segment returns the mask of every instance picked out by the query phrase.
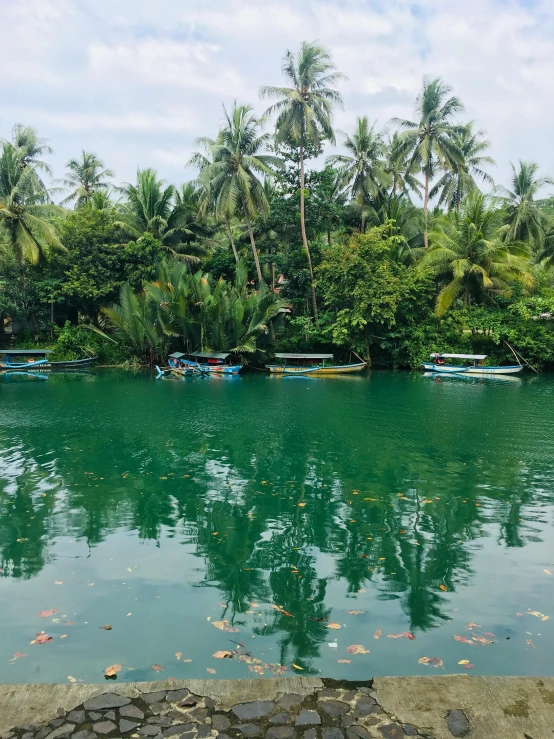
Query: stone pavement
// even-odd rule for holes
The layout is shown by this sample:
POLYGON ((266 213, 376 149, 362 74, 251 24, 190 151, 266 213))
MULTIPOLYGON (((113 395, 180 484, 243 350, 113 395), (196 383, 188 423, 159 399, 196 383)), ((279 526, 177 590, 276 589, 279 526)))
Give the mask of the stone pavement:
POLYGON ((183 681, 92 686, 43 685, 33 686, 0 686, 0 739, 220 739, 398 739, 411 736, 432 739, 463 737, 470 739, 554 739, 554 680, 550 678, 486 678, 459 676, 426 678, 383 678, 361 682, 322 680, 315 678, 293 678, 272 680, 202 681, 183 681), (10 718, 17 715, 25 721, 14 727, 10 718))

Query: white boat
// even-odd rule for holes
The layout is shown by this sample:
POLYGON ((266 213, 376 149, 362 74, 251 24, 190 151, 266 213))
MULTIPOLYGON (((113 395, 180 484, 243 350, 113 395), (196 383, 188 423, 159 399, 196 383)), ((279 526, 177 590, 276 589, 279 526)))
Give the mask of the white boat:
POLYGON ((456 354, 450 353, 432 353, 430 356, 433 361, 421 364, 426 371, 451 374, 454 373, 468 375, 482 376, 516 374, 523 370, 524 366, 520 364, 508 366, 484 366, 482 362, 486 359, 487 355, 456 354), (465 364, 459 365, 445 364, 444 359, 462 359, 474 362, 472 365, 465 364))

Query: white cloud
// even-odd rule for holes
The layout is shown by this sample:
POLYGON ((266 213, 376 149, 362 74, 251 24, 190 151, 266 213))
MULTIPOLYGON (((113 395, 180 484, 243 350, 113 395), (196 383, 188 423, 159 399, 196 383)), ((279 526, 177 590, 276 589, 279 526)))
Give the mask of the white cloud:
POLYGON ((6 30, 0 50, 0 65, 4 71, 0 123, 0 136, 6 136, 15 121, 37 126, 41 134, 50 138, 55 149, 54 166, 59 176, 65 162, 83 148, 97 152, 122 180, 131 180, 138 166, 156 166, 164 178, 178 182, 188 175, 183 168, 197 135, 214 135, 221 118, 221 106, 237 99, 264 109, 258 98, 259 85, 280 83, 281 56, 286 48, 296 49, 302 39, 318 39, 330 48, 339 67, 350 79, 341 86, 346 109, 337 113, 336 125, 345 130, 351 129, 356 115, 366 114, 384 124, 391 116, 410 117, 423 75, 444 77, 466 104, 466 115, 488 131, 499 167, 493 173, 498 180, 506 180, 509 160, 535 159, 543 171, 554 174, 554 153, 550 146, 554 99, 554 78, 551 69, 554 52, 554 4, 549 0, 466 0, 461 6, 441 0, 280 0, 213 0, 201 3, 191 0, 165 0, 161 6, 148 0, 96 0, 91 4, 72 0, 21 0, 0 5, 0 26, 6 30))

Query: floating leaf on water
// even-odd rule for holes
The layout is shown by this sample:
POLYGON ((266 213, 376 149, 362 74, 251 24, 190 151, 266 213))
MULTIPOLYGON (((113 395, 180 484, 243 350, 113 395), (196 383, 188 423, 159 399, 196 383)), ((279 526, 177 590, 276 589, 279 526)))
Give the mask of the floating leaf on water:
POLYGON ((49 610, 41 611, 38 615, 38 617, 43 618, 47 618, 51 616, 58 611, 55 609, 51 609, 49 610))
POLYGON ((493 643, 493 641, 481 636, 477 636, 473 635, 473 640, 483 645, 488 645, 493 643))
POLYGON ((68 681, 72 683, 76 683, 77 681, 77 679, 70 675, 68 676, 67 677, 68 681))
POLYGON ((216 670, 213 668, 206 668, 207 672, 211 674, 216 674, 216 670))
POLYGON ((402 633, 396 633, 394 634, 389 634, 388 633, 387 638, 393 639, 397 639, 404 638, 404 634, 402 633))
POLYGON ((346 648, 346 651, 351 654, 369 654, 371 650, 367 650, 364 645, 358 644, 352 644, 346 648))
POLYGON ((341 659, 337 660, 337 663, 342 664, 350 664, 351 662, 351 660, 349 659, 341 659))
POLYGON ((67 634, 64 634, 60 636, 60 639, 65 639, 67 636, 67 634))
POLYGON ((40 632, 35 635, 35 639, 30 642, 32 644, 44 644, 53 640, 53 636, 48 636, 45 632, 40 632))
POLYGON ((61 585, 64 583, 61 581, 55 581, 54 584, 57 585, 61 585))
POLYGON ((304 668, 294 663, 292 663, 292 667, 303 672, 304 668))
POLYGON ((534 648, 536 648, 534 644, 531 639, 527 639, 526 642, 526 644, 532 646, 534 648))
POLYGON ((552 575, 552 572, 548 569, 544 568, 543 571, 544 573, 548 575, 552 575))
POLYGON ((180 652, 176 652, 175 655, 176 659, 180 661, 182 658, 182 653, 180 652))
POLYGON ((330 622, 332 623, 326 624, 326 627, 330 629, 337 630, 342 628, 341 625, 335 622, 330 622))
POLYGON ((130 612, 126 614, 126 617, 130 617, 132 614, 132 612, 130 612))
POLYGON ((374 634, 374 639, 378 640, 382 634, 382 629, 377 629, 374 634))
POLYGON ((480 625, 476 623, 470 622, 465 625, 465 629, 473 631, 474 630, 480 628, 480 625))
POLYGON ((448 590, 447 586, 443 584, 442 583, 439 587, 441 591, 447 592, 448 590))
POLYGON ((490 632, 484 632, 484 635, 487 637, 494 639, 496 638, 496 635, 494 633, 490 632))
POLYGON ((416 637, 413 633, 409 632, 404 632, 403 631, 402 636, 410 640, 415 640, 416 638, 416 637))
POLYGON ((186 659, 185 659, 180 660, 184 663, 191 663, 192 661, 192 659, 188 658, 186 659))
POLYGON ((158 664, 154 664, 151 669, 157 672, 165 671, 163 670, 166 669, 162 666, 158 664))
POLYGON ((469 660, 461 660, 457 663, 460 665, 465 665, 470 664, 469 660))
POLYGON ((302 503, 298 503, 298 507, 302 507, 306 506, 306 503, 304 502, 300 502, 302 503))
POLYGON ((14 655, 14 659, 23 658, 28 656, 28 655, 23 653, 17 652, 15 652, 14 655))
POLYGON ((280 606, 273 604, 272 603, 272 608, 277 611, 283 615, 290 617, 293 617, 291 613, 290 613, 280 606))
POLYGON ((470 639, 467 638, 463 636, 455 635, 454 638, 456 641, 468 644, 472 646, 474 646, 474 642, 470 639))
POLYGON ((226 650, 220 650, 215 652, 212 656, 217 659, 232 658, 233 658, 233 652, 226 650))
POLYGON ((210 623, 220 630, 233 633, 236 633, 240 631, 239 628, 231 627, 229 620, 223 620, 219 621, 214 621, 210 623))
POLYGON ((115 664, 106 668, 104 672, 105 677, 113 677, 122 669, 122 665, 120 664, 115 664))
POLYGON ((418 662, 420 664, 432 665, 430 666, 437 668, 442 667, 444 663, 442 659, 438 657, 433 657, 429 658, 424 656, 419 659, 418 662))
POLYGON ((107 624, 100 627, 99 628, 99 629, 108 631, 111 630, 112 630, 112 626, 109 624, 107 624))
POLYGON ((365 613, 366 613, 366 611, 352 610, 347 610, 346 613, 350 615, 361 615, 365 613))
POLYGON ((469 662, 465 663, 467 664, 463 664, 464 669, 468 670, 476 668, 475 667, 475 665, 469 662))
POLYGON ((96 584, 94 583, 88 583, 87 587, 88 585, 88 587, 92 587, 96 584))
POLYGON ((548 620, 549 618, 549 616, 544 615, 541 617, 541 621, 543 621, 543 622, 548 620))

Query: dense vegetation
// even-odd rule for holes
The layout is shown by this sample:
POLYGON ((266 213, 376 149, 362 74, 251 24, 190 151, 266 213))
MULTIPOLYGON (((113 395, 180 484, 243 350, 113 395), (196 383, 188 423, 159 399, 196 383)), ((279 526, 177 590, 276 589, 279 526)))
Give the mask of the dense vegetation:
POLYGON ((225 112, 219 131, 196 140, 198 151, 184 164, 197 168, 196 180, 177 186, 165 183, 153 169, 138 169, 135 183, 116 185, 114 173, 94 154, 84 151, 68 163, 64 178, 55 181, 46 159, 52 150, 33 128, 15 125, 11 137, 0 141, 0 345, 11 337, 2 334, 10 318, 20 346, 52 344, 59 358, 72 358, 94 352, 106 363, 129 361, 150 363, 162 360, 169 349, 229 350, 253 364, 273 350, 329 350, 345 358, 354 352, 381 366, 415 367, 431 350, 482 351, 499 363, 511 358, 511 345, 538 369, 554 369, 554 197, 546 197, 554 180, 541 174, 536 163, 517 161, 507 186, 495 184, 485 133, 463 118, 464 106, 442 79, 426 80, 416 101, 413 120, 394 119, 381 131, 365 116, 356 120, 350 133, 340 135, 338 154, 325 151, 337 142, 332 113, 342 102, 339 88, 342 78, 327 51, 315 43, 304 43, 297 53, 287 52, 283 61, 284 87, 263 87, 259 94, 272 103, 262 116, 249 106, 236 104, 225 112))

